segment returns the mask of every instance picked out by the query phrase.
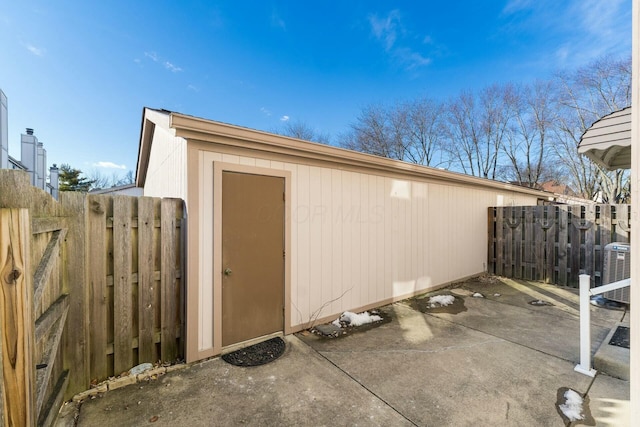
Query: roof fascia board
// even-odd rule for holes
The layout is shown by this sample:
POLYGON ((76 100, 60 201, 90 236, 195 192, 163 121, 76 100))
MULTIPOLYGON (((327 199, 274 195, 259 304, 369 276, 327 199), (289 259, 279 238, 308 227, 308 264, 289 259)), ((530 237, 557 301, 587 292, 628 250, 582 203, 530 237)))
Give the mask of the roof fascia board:
POLYGON ((382 172, 391 171, 414 177, 434 179, 454 183, 514 192, 531 195, 547 199, 555 195, 551 193, 500 182, 390 159, 326 145, 222 123, 176 113, 171 113, 169 126, 175 130, 177 136, 187 139, 194 139, 206 142, 248 148, 259 151, 266 151, 289 155, 294 157, 321 160, 337 165, 354 166, 382 172))

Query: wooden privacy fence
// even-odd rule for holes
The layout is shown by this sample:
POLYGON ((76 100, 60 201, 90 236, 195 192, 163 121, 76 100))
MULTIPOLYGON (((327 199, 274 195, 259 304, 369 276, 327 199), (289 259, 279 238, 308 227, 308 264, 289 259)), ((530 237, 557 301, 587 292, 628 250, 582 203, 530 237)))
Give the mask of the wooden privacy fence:
POLYGON ((91 383, 125 372, 138 363, 175 360, 184 356, 182 257, 183 204, 181 200, 71 193, 60 193, 60 203, 29 184, 28 175, 24 172, 0 170, 0 367, 0 425, 51 425, 62 400, 88 388, 91 383))
POLYGON ((580 274, 589 274, 592 278, 592 286, 597 286, 601 284, 602 271, 605 245, 612 242, 629 242, 630 230, 630 205, 557 205, 514 207, 497 207, 489 208, 488 216, 489 228, 489 239, 488 258, 489 272, 503 276, 528 280, 538 280, 561 285, 578 286, 580 274))

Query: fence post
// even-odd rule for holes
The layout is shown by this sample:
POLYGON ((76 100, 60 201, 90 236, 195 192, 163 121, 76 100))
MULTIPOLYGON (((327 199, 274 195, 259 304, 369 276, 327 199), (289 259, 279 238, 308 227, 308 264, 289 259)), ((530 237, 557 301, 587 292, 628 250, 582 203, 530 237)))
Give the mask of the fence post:
POLYGON ((589 299, 590 291, 590 276, 582 273, 579 277, 580 289, 580 293, 579 297, 580 301, 580 363, 573 369, 578 372, 593 377, 594 377, 597 371, 591 368, 591 347, 590 324, 590 303, 589 299))
POLYGON ((0 331, 2 371, 3 416, 5 425, 26 426, 34 426, 36 417, 34 402, 35 378, 34 345, 33 289, 29 250, 31 235, 29 213, 28 209, 0 209, 0 331))

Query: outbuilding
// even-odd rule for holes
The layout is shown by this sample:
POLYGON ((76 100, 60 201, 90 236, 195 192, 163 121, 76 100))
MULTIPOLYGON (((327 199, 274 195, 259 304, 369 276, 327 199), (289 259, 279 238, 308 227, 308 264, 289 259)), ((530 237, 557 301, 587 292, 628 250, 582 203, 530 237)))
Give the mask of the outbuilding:
POLYGON ((146 196, 175 197, 185 200, 187 220, 186 304, 186 361, 203 359, 276 334, 289 334, 338 317, 343 311, 363 311, 415 295, 487 271, 487 209, 492 206, 533 205, 554 199, 551 193, 379 157, 167 111, 144 108, 142 119, 136 182, 146 196))

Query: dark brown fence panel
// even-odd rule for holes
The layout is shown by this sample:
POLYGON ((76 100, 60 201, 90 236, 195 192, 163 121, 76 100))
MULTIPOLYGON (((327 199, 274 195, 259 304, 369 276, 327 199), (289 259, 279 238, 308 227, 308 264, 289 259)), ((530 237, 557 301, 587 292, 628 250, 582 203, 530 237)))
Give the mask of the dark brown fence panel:
POLYGON ((628 243, 630 234, 630 205, 550 205, 546 206, 510 207, 489 208, 489 272, 508 277, 542 281, 561 285, 578 286, 579 275, 585 273, 592 276, 592 285, 600 285, 605 245, 614 241, 628 243))

